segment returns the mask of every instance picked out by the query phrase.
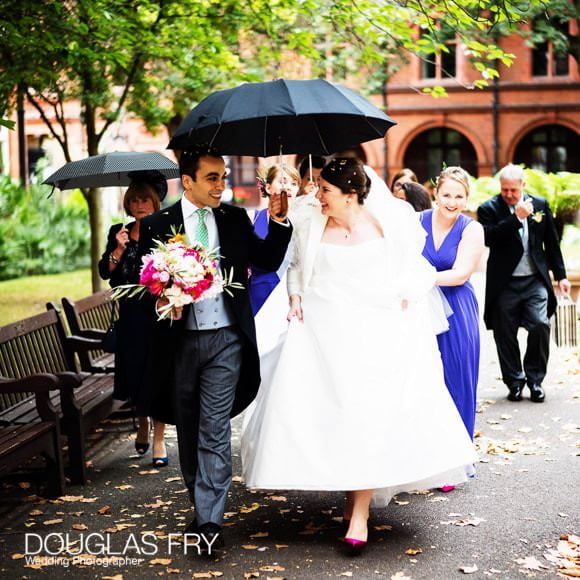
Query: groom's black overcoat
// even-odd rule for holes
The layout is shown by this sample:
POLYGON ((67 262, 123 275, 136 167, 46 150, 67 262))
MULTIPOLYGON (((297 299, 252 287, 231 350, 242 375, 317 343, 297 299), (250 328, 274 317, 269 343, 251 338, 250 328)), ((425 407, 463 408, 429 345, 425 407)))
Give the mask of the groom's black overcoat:
MULTIPOLYGON (((485 243, 490 249, 487 265, 484 318, 487 328, 491 330, 492 312, 496 299, 507 286, 517 265, 523 254, 523 247, 520 230, 523 226, 515 214, 511 212, 509 206, 499 194, 481 205, 477 210, 478 220, 484 227, 485 243)), ((557 281, 567 277, 552 214, 546 200, 542 197, 525 194, 533 202, 533 213, 527 218, 529 237, 529 249, 531 258, 537 269, 538 274, 548 291, 548 317, 553 314, 557 304, 549 274, 550 269, 557 281)))
MULTIPOLYGON (((260 381, 260 371, 254 321, 248 293, 248 270, 252 264, 268 271, 276 271, 282 263, 292 232, 292 226, 277 224, 271 226, 267 237, 263 240, 256 235, 245 210, 237 207, 222 204, 213 210, 220 241, 220 268, 228 273, 233 267, 233 281, 241 283, 244 289, 232 289, 232 297, 225 293, 226 300, 244 339, 243 360, 232 415, 240 413, 256 396, 260 381)), ((174 423, 172 407, 174 358, 176 347, 182 335, 190 306, 185 306, 181 320, 170 323, 166 321, 156 322, 153 331, 153 353, 154 417, 165 422, 174 423)), ((141 224, 139 244, 141 253, 146 254, 155 246, 154 240, 167 241, 174 231, 185 233, 180 201, 171 206, 143 219, 141 224)))

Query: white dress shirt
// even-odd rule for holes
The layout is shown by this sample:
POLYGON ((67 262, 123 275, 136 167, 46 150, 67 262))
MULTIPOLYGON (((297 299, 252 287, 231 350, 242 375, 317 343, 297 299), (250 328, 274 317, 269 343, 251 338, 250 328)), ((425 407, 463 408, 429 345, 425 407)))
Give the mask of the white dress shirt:
MULTIPOLYGON (((193 244, 196 240, 195 237, 197 230, 199 216, 196 212, 200 208, 191 202, 184 196, 181 197, 181 208, 183 213, 185 233, 189 244, 193 244)), ((202 209, 208 210, 204 217, 204 219, 208 232, 209 249, 214 250, 219 247, 220 241, 216 221, 211 207, 206 206, 202 209)))

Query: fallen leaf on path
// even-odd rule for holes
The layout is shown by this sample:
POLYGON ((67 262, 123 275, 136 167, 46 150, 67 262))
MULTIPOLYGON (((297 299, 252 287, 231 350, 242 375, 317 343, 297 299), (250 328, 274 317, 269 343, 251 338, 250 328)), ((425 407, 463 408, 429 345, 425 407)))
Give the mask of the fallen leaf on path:
POLYGON ((132 488, 135 487, 129 484, 122 484, 124 485, 115 486, 115 489, 122 490, 122 491, 130 489, 134 489, 132 488))
POLYGON ((101 580, 123 580, 123 575, 121 574, 116 574, 118 575, 110 576, 106 576, 101 578, 101 580))
POLYGON ((540 571, 543 569, 547 569, 548 567, 540 563, 541 562, 532 556, 528 556, 528 557, 516 559, 516 563, 525 569, 529 570, 533 570, 540 571))
POLYGON ((52 520, 48 520, 43 522, 44 525, 52 525, 60 523, 64 522, 63 521, 63 519, 54 519, 52 520))
POLYGON ((448 524, 459 526, 465 526, 469 525, 474 526, 478 526, 482 522, 487 520, 477 517, 465 517, 459 519, 447 521, 441 521, 440 523, 444 525, 450 525, 448 524))
POLYGON ((400 571, 395 574, 391 576, 390 580, 412 580, 412 578, 411 577, 406 575, 404 572, 400 571))
POLYGON ((103 530, 106 533, 116 533, 124 530, 131 527, 136 527, 136 524, 126 523, 121 523, 117 524, 113 527, 107 528, 103 530))
POLYGON ((275 544, 275 547, 278 549, 284 549, 289 547, 288 545, 282 544, 275 544))
POLYGON ((287 500, 288 499, 284 496, 278 496, 274 495, 273 496, 269 496, 266 498, 273 501, 282 502, 286 502, 287 500))
POLYGON ((250 534, 249 538, 262 538, 267 537, 269 536, 269 532, 256 532, 258 533, 250 534))
POLYGON ((392 526, 387 524, 382 524, 384 525, 378 525, 374 526, 374 529, 377 531, 383 531, 392 530, 392 526))
POLYGON ((14 560, 22 559, 25 558, 25 554, 17 553, 15 553, 11 555, 11 559, 14 560))
POLYGON ((181 481, 183 479, 180 477, 170 477, 164 480, 165 482, 169 483, 177 481, 181 481))
POLYGON ((98 497, 91 498, 87 498, 83 496, 70 496, 61 496, 56 500, 50 503, 69 502, 92 503, 97 501, 98 497))
POLYGON ((71 527, 76 530, 87 530, 88 528, 88 526, 84 524, 72 524, 72 526, 71 527))
POLYGON ((29 512, 29 516, 38 516, 43 514, 44 513, 40 510, 33 510, 29 512))
POLYGON ((254 550, 258 549, 258 546, 253 544, 248 544, 244 545, 241 545, 242 549, 247 550, 254 550))
POLYGON ((352 577, 353 575, 354 574, 350 571, 346 571, 339 574, 337 575, 339 576, 352 577))
POLYGON ((170 564, 171 564, 172 560, 171 559, 159 558, 155 558, 157 559, 150 560, 149 563, 151 565, 161 565, 166 566, 170 564))
POLYGON ((412 549, 414 548, 410 548, 405 551, 405 554, 410 555, 415 555, 423 553, 423 550, 420 548, 412 549))
POLYGON ((259 568, 260 571, 269 572, 278 572, 285 571, 285 568, 281 566, 277 565, 266 565, 259 568))
POLYGON ((252 506, 247 506, 243 505, 239 510, 240 513, 250 513, 260 508, 260 504, 255 502, 250 505, 252 506))
POLYGON ((108 505, 106 505, 102 507, 98 510, 98 513, 102 515, 107 513, 110 509, 110 506, 108 505))
POLYGON ((143 470, 138 472, 139 475, 144 475, 155 474, 159 473, 159 470, 155 469, 150 469, 148 470, 143 470))
POLYGON ((158 499, 155 503, 149 504, 144 504, 144 507, 151 508, 157 508, 170 505, 174 502, 170 501, 165 502, 160 499, 158 499))
POLYGON ((458 569, 465 574, 470 574, 474 573, 478 571, 478 568, 475 564, 471 566, 463 566, 458 569))

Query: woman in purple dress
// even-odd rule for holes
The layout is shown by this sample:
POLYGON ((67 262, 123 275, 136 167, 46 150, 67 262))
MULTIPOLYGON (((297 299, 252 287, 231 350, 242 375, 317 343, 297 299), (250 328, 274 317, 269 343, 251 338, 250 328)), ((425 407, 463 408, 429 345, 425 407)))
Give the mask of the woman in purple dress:
MULTIPOLYGON (((257 181, 264 197, 268 197, 271 193, 278 194, 285 190, 288 198, 289 209, 291 209, 300 187, 301 180, 298 171, 293 167, 282 165, 274 165, 269 168, 264 176, 259 176, 257 181)), ((249 283, 250 300, 254 317, 256 315, 281 280, 289 265, 289 255, 290 249, 288 249, 287 254, 281 266, 277 272, 269 272, 253 267, 249 283)), ((264 240, 268 232, 269 217, 267 207, 256 212, 253 220, 255 233, 264 240)))
POLYGON ((470 186, 468 173, 459 167, 448 167, 438 176, 435 194, 437 207, 420 213, 422 226, 428 234, 423 252, 424 257, 437 269, 436 284, 440 287, 453 312, 448 319, 449 330, 438 335, 438 343, 443 363, 445 382, 469 434, 473 439, 476 407, 476 394, 479 372, 480 345, 479 324, 479 309, 474 289, 469 279, 479 263, 484 247, 483 228, 479 223, 461 213, 466 206, 470 186))

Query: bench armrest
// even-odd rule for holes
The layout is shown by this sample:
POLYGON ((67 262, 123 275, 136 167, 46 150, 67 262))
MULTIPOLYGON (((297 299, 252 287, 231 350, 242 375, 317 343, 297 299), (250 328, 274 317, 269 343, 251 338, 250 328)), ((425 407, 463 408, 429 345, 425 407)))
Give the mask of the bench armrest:
POLYGON ((0 392, 7 393, 41 392, 60 389, 61 383, 58 377, 54 375, 45 373, 39 373, 19 379, 9 379, 4 377, 0 377, 0 392))
POLYGON ((86 338, 100 340, 105 336, 106 332, 105 330, 96 328, 87 328, 79 331, 77 336, 82 338, 86 338))
POLYGON ((56 373, 56 378, 58 379, 59 383, 62 387, 71 388, 75 388, 81 385, 84 380, 80 374, 68 371, 70 372, 56 373))
POLYGON ((92 338, 88 338, 75 335, 65 337, 67 343, 73 350, 78 352, 80 351, 85 352, 93 350, 98 350, 102 348, 101 340, 96 339, 92 338))

